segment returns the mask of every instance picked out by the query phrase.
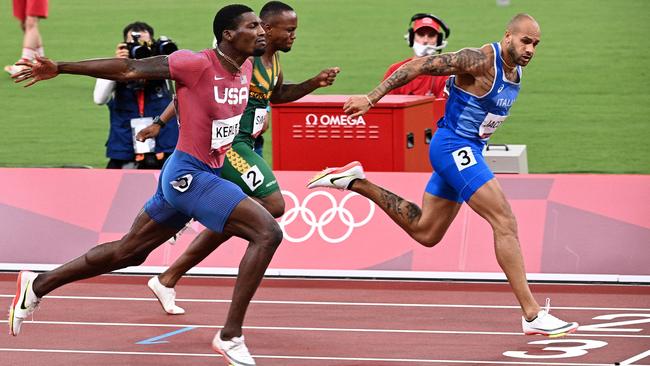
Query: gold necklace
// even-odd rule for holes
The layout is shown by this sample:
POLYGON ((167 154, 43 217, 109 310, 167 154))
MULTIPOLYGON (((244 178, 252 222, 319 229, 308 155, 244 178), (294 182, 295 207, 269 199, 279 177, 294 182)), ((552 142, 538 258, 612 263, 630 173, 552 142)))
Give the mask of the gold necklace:
POLYGON ((241 67, 231 58, 222 52, 218 46, 219 45, 215 45, 216 49, 219 55, 221 56, 237 70, 240 74, 241 83, 244 84, 246 83, 246 77, 242 72, 241 67))
POLYGON ((501 52, 499 52, 499 55, 503 63, 504 64, 510 68, 511 69, 513 69, 517 66, 512 66, 507 63, 501 54, 501 52))

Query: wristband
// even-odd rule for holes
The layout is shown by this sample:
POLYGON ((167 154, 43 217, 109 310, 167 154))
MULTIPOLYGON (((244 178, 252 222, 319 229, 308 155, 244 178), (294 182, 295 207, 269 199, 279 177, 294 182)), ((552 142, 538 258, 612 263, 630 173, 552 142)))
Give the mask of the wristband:
POLYGON ((152 124, 155 124, 160 126, 161 128, 165 126, 166 124, 166 122, 162 121, 160 117, 161 116, 156 116, 153 121, 152 124))
POLYGON ((374 105, 368 96, 369 95, 365 95, 365 97, 368 102, 370 106, 370 107, 374 107, 374 105))

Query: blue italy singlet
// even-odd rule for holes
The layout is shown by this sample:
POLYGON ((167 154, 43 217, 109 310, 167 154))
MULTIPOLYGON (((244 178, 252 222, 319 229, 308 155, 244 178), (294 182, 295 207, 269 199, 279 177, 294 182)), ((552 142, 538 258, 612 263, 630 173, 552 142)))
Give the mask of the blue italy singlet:
MULTIPOLYGON (((519 92, 520 84, 507 80, 503 71, 503 62, 500 56, 500 44, 496 42, 492 44, 494 51, 495 79, 489 93, 479 97, 461 89, 455 85, 455 76, 449 77, 449 96, 446 106, 444 118, 439 123, 439 127, 445 127, 450 129, 460 136, 471 139, 479 139, 486 143, 492 134, 504 121, 519 92)), ((517 66, 518 79, 521 80, 521 67, 517 66)))
POLYGON ((512 82, 506 79, 503 70, 503 63, 500 55, 501 49, 499 43, 493 43, 495 77, 491 88, 484 96, 476 96, 455 86, 455 76, 449 77, 449 95, 444 116, 438 123, 438 127, 429 149, 430 159, 434 172, 424 191, 433 195, 457 202, 468 201, 477 190, 494 177, 482 155, 482 151, 489 138, 504 121, 519 92, 521 76, 521 67, 517 66, 518 82, 512 82))

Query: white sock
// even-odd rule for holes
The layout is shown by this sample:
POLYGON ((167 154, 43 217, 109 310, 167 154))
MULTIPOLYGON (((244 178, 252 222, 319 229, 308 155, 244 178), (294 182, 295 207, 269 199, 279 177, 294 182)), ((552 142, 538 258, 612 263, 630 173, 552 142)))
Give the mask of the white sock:
POLYGON ((44 57, 45 55, 44 51, 44 47, 42 45, 38 47, 37 50, 36 50, 39 56, 44 57))
POLYGON ((30 61, 34 59, 37 54, 38 54, 37 51, 31 48, 24 47, 22 50, 22 52, 21 59, 28 60, 30 61))

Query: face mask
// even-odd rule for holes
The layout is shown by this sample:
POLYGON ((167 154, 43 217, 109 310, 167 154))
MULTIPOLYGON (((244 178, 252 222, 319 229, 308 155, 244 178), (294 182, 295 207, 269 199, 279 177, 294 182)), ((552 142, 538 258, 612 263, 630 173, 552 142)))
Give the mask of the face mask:
POLYGON ((417 42, 414 42, 412 47, 416 56, 421 57, 430 55, 434 54, 438 51, 438 47, 433 45, 424 45, 417 42))

